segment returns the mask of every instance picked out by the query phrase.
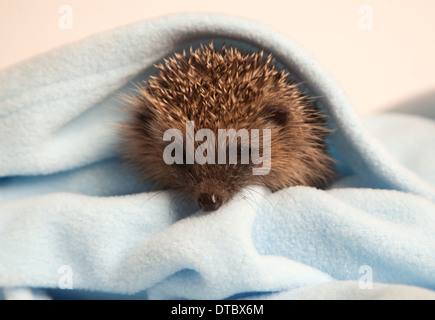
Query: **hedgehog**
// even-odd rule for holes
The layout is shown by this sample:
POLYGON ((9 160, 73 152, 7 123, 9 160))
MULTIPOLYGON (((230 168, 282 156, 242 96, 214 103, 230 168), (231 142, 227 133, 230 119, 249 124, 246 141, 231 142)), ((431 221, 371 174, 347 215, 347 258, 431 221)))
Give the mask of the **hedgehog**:
MULTIPOLYGON (((326 118, 316 106, 315 99, 307 95, 296 81, 291 80, 288 71, 278 69, 272 55, 266 56, 262 50, 244 55, 238 48, 222 46, 220 50, 211 44, 175 54, 156 66, 156 74, 137 86, 135 94, 124 101, 130 117, 122 127, 122 155, 143 179, 152 182, 157 188, 180 191, 192 199, 201 211, 216 211, 245 187, 257 185, 265 186, 273 192, 293 186, 309 186, 317 188, 325 188, 334 175, 333 161, 327 151, 325 140, 330 132, 326 127, 326 118), (268 153, 270 168, 263 174, 253 174, 253 169, 261 165, 252 158, 241 162, 242 153, 254 154, 252 145, 243 144, 237 135, 227 139, 234 142, 237 161, 209 161, 202 163, 187 161, 188 153, 187 146, 192 137, 187 132, 187 123, 194 124, 195 130, 206 129, 217 137, 222 129, 244 132, 269 132, 270 149, 258 143, 256 152, 264 156, 268 153), (177 161, 170 163, 164 160, 165 149, 176 140, 180 147, 171 151, 181 151, 177 161), (169 141, 163 138, 170 128, 182 133, 181 137, 169 141)), ((204 154, 228 153, 223 159, 228 160, 230 149, 218 144, 216 140, 207 139, 208 144, 204 154)), ((201 141, 193 140, 193 148, 199 148, 201 141)), ((260 136, 257 140, 265 142, 265 138, 260 136)))

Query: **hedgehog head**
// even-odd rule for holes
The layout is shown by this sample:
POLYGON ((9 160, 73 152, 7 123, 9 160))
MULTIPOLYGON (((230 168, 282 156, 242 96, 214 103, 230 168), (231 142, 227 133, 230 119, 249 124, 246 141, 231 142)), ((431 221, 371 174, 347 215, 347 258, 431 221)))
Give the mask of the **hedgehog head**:
POLYGON ((262 51, 244 55, 237 49, 224 47, 218 51, 211 45, 178 54, 156 66, 159 73, 137 88, 137 95, 127 101, 132 119, 123 127, 124 155, 139 171, 144 178, 152 181, 161 188, 179 190, 191 197, 203 211, 215 210, 228 201, 241 189, 253 185, 263 185, 274 191, 297 185, 324 187, 333 175, 332 161, 326 151, 325 140, 327 133, 324 116, 317 110, 313 101, 289 77, 288 73, 277 69, 271 56, 265 57, 262 51), (219 139, 223 129, 237 134, 219 139), (269 168, 261 174, 254 174, 255 170, 265 166, 269 168), (169 132, 180 134, 169 139, 163 139, 169 132), (252 157, 254 153, 264 160, 261 164, 252 157), (242 137, 242 133, 248 133, 248 144, 242 137), (208 133, 201 138, 196 135, 199 131, 208 133), (268 132, 270 140, 265 139, 264 132, 268 132), (230 159, 231 151, 235 151, 234 158, 230 159), (165 152, 173 162, 164 158, 165 152), (264 141, 270 141, 266 149, 264 141), (167 149, 171 143, 173 149, 167 149), (244 157, 248 154, 248 162, 244 157))

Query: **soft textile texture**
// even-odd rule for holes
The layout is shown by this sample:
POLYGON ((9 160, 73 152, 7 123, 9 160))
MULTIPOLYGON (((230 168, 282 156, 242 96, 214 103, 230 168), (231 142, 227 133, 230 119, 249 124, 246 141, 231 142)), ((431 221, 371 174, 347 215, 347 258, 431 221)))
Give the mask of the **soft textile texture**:
POLYGON ((434 298, 435 280, 435 153, 435 121, 414 115, 388 114, 361 119, 336 83, 305 51, 275 31, 249 21, 231 17, 211 15, 182 15, 168 17, 123 27, 50 52, 0 72, 0 285, 3 298, 42 298, 70 294, 91 298, 98 294, 115 294, 154 299, 214 299, 252 297, 284 299, 299 298, 434 298), (326 190, 295 186, 275 193, 259 187, 248 188, 215 213, 203 214, 187 206, 178 206, 174 193, 151 191, 135 174, 124 167, 117 154, 118 133, 114 126, 126 116, 114 108, 116 94, 129 88, 129 81, 146 77, 152 70, 152 65, 181 47, 215 38, 263 49, 270 52, 306 86, 308 91, 317 96, 335 131, 330 140, 330 151, 338 161, 339 178, 326 190), (73 287, 73 291, 47 290, 73 287))

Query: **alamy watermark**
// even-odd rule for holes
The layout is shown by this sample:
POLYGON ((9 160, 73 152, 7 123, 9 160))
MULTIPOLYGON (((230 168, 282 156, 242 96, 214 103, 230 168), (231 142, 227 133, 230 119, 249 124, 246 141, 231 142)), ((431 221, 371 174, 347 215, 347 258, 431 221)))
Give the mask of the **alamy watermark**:
POLYGON ((58 12, 61 16, 59 18, 58 23, 58 27, 62 30, 71 30, 73 27, 73 11, 71 6, 69 5, 63 5, 59 7, 58 12))
POLYGON ((373 271, 371 266, 367 265, 361 265, 359 269, 359 274, 363 274, 362 275, 359 279, 359 280, 358 284, 360 289, 373 289, 373 271))
POLYGON ((58 286, 61 289, 73 289, 73 271, 70 265, 63 265, 58 268, 58 272, 61 276, 59 277, 58 286))
POLYGON ((372 30, 373 28, 373 8, 369 5, 363 5, 358 9, 358 13, 361 15, 359 20, 358 23, 359 29, 364 30, 372 30))
POLYGON ((253 175, 265 175, 269 173, 271 166, 271 129, 262 129, 262 140, 259 129, 251 129, 250 132, 246 129, 240 129, 237 131, 233 129, 218 129, 217 146, 217 160, 216 157, 216 137, 212 130, 204 128, 195 132, 194 121, 186 121, 185 147, 183 133, 177 129, 170 129, 166 130, 163 136, 163 141, 173 141, 164 148, 163 157, 166 164, 170 165, 174 164, 194 164, 195 162, 199 164, 236 164, 239 156, 242 164, 250 164, 249 155, 253 164, 263 166, 252 168, 253 175), (195 150, 195 142, 203 142, 195 150), (241 141, 241 144, 236 143, 239 137, 241 141), (230 142, 227 149, 227 140, 230 142), (263 141, 260 147, 260 140, 263 141), (260 150, 263 152, 260 157, 260 150), (227 150, 229 154, 227 159, 227 150))

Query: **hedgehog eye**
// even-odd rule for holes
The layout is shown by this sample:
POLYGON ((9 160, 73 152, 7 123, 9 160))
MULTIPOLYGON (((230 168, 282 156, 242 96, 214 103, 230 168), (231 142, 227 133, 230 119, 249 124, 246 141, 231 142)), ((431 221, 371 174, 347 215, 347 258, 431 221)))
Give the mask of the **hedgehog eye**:
POLYGON ((286 126, 288 123, 290 119, 289 109, 279 105, 274 105, 272 106, 267 106, 261 113, 261 114, 266 120, 271 122, 276 125, 281 126, 286 126))
MULTIPOLYGON (((250 146, 241 145, 237 145, 237 162, 241 164, 242 164, 242 155, 246 154, 247 155, 247 159, 244 160, 249 162, 249 158, 251 154, 251 150, 250 146)), ((243 163, 246 164, 246 163, 247 162, 243 163)))
POLYGON ((248 146, 241 145, 237 145, 237 153, 239 156, 243 153, 241 152, 248 152, 246 153, 250 154, 250 147, 248 146))
POLYGON ((183 164, 186 164, 187 160, 187 155, 185 154, 187 154, 185 146, 183 146, 183 164))
POLYGON ((183 162, 182 164, 178 164, 177 167, 181 170, 188 173, 192 173, 194 168, 194 165, 192 164, 187 164, 186 148, 184 146, 183 148, 183 162))

